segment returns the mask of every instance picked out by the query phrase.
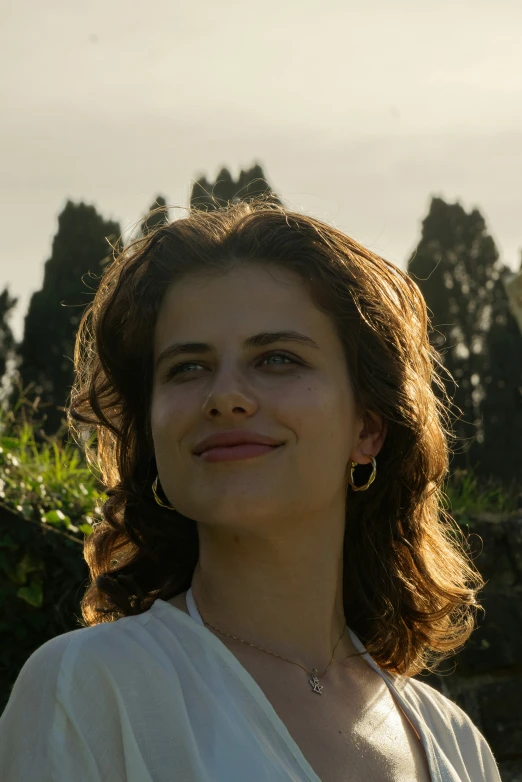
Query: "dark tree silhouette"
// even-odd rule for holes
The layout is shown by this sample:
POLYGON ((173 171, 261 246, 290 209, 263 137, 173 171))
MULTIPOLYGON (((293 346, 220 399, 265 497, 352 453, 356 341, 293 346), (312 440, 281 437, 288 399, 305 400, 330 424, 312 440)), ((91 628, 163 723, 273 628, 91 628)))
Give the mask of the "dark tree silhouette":
POLYGON ((66 416, 61 410, 67 403, 74 376, 73 357, 75 336, 84 308, 95 293, 104 263, 113 254, 109 242, 114 243, 120 239, 121 231, 118 222, 104 220, 93 206, 68 200, 58 219, 58 230, 53 240, 51 257, 45 263, 43 287, 32 295, 25 321, 23 338, 18 348, 21 360, 18 370, 24 387, 31 383, 32 392, 39 397, 47 417, 42 427, 47 435, 55 434, 66 416), (89 281, 82 279, 90 272, 89 281))
POLYGON ((6 376, 7 364, 9 360, 15 360, 15 342, 13 333, 9 322, 12 312, 18 301, 18 297, 11 297, 7 286, 0 295, 0 381, 7 382, 6 387, 0 393, 1 396, 8 395, 9 380, 6 376))
MULTIPOLYGON (((444 365, 454 378, 455 383, 445 377, 447 389, 455 404, 463 413, 455 425, 455 432, 461 440, 451 467, 472 466, 480 474, 507 479, 506 470, 512 474, 511 462, 498 423, 492 413, 500 401, 499 390, 504 388, 503 400, 512 399, 511 412, 517 404, 517 387, 522 384, 519 369, 514 366, 508 370, 505 358, 501 359, 507 344, 516 351, 515 323, 509 311, 507 296, 501 280, 506 270, 499 262, 498 251, 479 211, 475 208, 468 214, 459 203, 449 204, 440 198, 432 198, 428 216, 423 220, 422 238, 408 263, 408 272, 420 287, 429 309, 434 330, 431 336, 432 343, 441 351, 444 365)), ((522 357, 522 343, 518 342, 518 357, 522 357)), ((512 357, 515 365, 520 360, 512 357)))
POLYGON ((230 202, 245 201, 263 194, 271 202, 281 204, 281 201, 268 184, 262 168, 259 164, 255 164, 249 169, 245 170, 241 169, 238 180, 234 181, 228 169, 224 166, 218 174, 214 183, 209 182, 203 175, 193 184, 190 200, 191 208, 210 210, 221 208, 230 202))
POLYGON ((509 272, 503 279, 507 294, 511 311, 515 318, 519 326, 520 331, 522 334, 522 249, 520 255, 521 262, 518 271, 514 272, 509 272))
POLYGON ((503 267, 500 278, 496 280, 490 293, 491 303, 490 326, 486 336, 485 364, 483 377, 484 381, 485 395, 481 406, 483 417, 484 438, 481 456, 481 469, 484 474, 494 474, 507 484, 518 480, 519 487, 522 470, 522 332, 512 311, 503 281, 511 276, 509 267, 503 267))
POLYGON ((169 222, 169 212, 166 199, 162 196, 158 195, 154 202, 150 206, 146 216, 142 222, 140 228, 140 232, 141 236, 145 236, 159 226, 169 222))

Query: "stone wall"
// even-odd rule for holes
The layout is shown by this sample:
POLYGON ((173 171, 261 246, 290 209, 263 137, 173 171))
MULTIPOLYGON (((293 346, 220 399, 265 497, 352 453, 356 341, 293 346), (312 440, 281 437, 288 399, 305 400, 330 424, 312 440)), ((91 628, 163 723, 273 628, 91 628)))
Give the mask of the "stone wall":
POLYGON ((481 594, 481 602, 486 612, 478 617, 478 626, 463 650, 458 655, 443 662, 440 667, 446 674, 419 678, 434 686, 461 706, 472 719, 487 739, 499 765, 503 782, 522 782, 522 512, 515 517, 503 518, 486 514, 460 522, 465 532, 469 532, 472 549, 476 554, 475 563, 487 583, 481 594))

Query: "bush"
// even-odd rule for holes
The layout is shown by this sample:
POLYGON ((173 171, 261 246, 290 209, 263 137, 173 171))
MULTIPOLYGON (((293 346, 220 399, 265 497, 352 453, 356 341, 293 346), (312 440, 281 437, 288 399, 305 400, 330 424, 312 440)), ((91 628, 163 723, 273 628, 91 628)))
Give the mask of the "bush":
POLYGON ((83 543, 87 535, 91 534, 102 503, 106 498, 101 486, 75 443, 63 442, 60 436, 47 437, 34 420, 36 405, 29 403, 22 391, 13 411, 0 411, 0 572, 0 713, 5 706, 13 684, 22 666, 32 652, 50 638, 79 627, 80 603, 88 578, 88 569, 83 557, 83 543))

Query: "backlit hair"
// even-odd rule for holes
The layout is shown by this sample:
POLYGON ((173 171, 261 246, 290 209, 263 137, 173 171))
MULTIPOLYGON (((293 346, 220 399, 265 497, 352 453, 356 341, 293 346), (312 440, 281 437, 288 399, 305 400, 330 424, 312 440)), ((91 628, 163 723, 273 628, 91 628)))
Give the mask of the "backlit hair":
POLYGON ((76 376, 69 405, 69 425, 75 439, 85 449, 89 462, 97 466, 109 497, 102 507, 103 518, 85 542, 84 552, 91 578, 81 603, 84 627, 146 611, 158 597, 166 601, 189 588, 199 552, 196 521, 157 505, 150 487, 157 473, 150 422, 153 369, 153 335, 158 312, 168 286, 190 273, 220 273, 243 261, 264 265, 271 262, 301 275, 316 306, 329 316, 341 341, 358 411, 375 411, 387 423, 387 435, 377 458, 377 478, 367 491, 354 492, 348 486, 344 557, 344 603, 346 620, 381 668, 412 676, 443 655, 459 648, 475 626, 476 592, 483 584, 467 553, 464 538, 443 505, 443 484, 448 472, 451 432, 450 403, 440 376, 441 359, 429 341, 430 325, 423 296, 410 276, 330 225, 259 198, 212 211, 195 210, 116 251, 104 273, 94 298, 82 317, 75 345, 76 376), (96 446, 86 444, 95 433, 96 446))

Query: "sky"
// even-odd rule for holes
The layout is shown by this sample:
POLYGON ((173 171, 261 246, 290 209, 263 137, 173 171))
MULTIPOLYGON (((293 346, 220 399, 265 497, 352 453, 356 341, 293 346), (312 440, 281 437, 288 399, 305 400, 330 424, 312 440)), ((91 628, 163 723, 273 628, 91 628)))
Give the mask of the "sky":
POLYGON ((40 288, 58 217, 68 199, 95 205, 104 218, 118 220, 124 232, 137 222, 157 195, 165 195, 175 217, 186 215, 191 185, 201 174, 213 180, 224 164, 237 177, 239 170, 260 162, 271 186, 291 209, 325 220, 404 269, 421 236, 421 225, 434 195, 481 211, 504 264, 518 270, 522 248, 522 3, 518 0, 363 0, 263 0, 262 4, 232 0, 157 0, 150 4, 120 0, 18 0, 4 5, 0 33, 0 213, 1 217, 0 286, 19 298, 10 324, 19 340, 31 294, 40 288))

